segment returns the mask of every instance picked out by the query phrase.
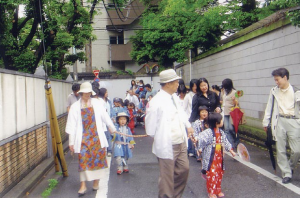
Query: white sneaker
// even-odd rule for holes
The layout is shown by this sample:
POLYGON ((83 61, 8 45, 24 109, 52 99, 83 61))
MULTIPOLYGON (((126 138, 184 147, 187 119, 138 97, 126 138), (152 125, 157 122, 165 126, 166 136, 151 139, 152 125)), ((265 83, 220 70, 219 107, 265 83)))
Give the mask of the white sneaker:
POLYGON ((188 156, 193 157, 194 155, 195 154, 189 153, 188 156))
POLYGON ((111 157, 111 153, 107 153, 107 157, 111 157))

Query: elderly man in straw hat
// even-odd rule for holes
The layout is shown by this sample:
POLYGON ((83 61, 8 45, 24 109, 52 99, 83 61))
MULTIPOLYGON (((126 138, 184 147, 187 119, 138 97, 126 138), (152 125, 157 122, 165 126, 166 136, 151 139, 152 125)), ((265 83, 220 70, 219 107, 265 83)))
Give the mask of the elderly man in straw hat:
POLYGON ((159 76, 160 80, 161 89, 149 103, 146 112, 146 116, 145 120, 146 124, 146 133, 154 138, 153 147, 152 152, 157 156, 160 170, 159 183, 159 193, 158 197, 174 197, 178 198, 182 196, 184 190, 187 182, 189 171, 189 162, 187 156, 187 139, 186 127, 189 135, 193 133, 193 130, 190 123, 188 122, 188 118, 179 104, 178 97, 176 97, 174 93, 176 92, 179 85, 178 81, 180 78, 172 68, 161 72, 159 76))

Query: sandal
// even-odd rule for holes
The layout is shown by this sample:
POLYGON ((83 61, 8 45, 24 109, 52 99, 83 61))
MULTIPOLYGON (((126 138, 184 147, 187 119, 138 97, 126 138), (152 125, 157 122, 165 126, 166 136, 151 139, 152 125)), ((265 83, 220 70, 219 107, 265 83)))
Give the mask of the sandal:
POLYGON ((208 194, 208 197, 211 198, 216 198, 218 197, 214 194, 208 194))
POLYGON ((78 196, 81 197, 85 195, 87 190, 87 188, 84 190, 79 190, 78 192, 78 196))
POLYGON ((222 192, 221 191, 218 195, 219 198, 220 196, 220 198, 225 196, 226 195, 222 192))

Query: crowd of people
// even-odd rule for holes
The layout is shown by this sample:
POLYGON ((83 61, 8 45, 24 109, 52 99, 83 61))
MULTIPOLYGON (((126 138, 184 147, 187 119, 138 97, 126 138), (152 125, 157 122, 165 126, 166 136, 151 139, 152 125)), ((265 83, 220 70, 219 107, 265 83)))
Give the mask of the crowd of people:
POLYGON ((91 83, 87 82, 80 84, 76 83, 72 85, 72 93, 68 96, 67 103, 68 118, 65 132, 69 134, 69 145, 71 153, 78 153, 80 178, 81 184, 78 192, 79 196, 83 196, 86 192, 86 181, 93 181, 93 190, 97 190, 99 182, 101 169, 108 167, 106 157, 114 157, 118 166, 116 174, 129 173, 128 163, 128 159, 132 157, 132 149, 134 148, 135 142, 133 137, 134 129, 138 122, 143 123, 146 111, 146 105, 156 93, 149 84, 144 85, 143 80, 136 82, 132 79, 131 85, 124 100, 121 98, 114 98, 111 101, 108 95, 108 90, 105 88, 100 88, 100 84, 95 81, 91 83))
MULTIPOLYGON (((72 88, 73 92, 68 99, 68 110, 69 114, 66 128, 66 132, 69 134, 70 150, 79 154, 79 168, 81 184, 78 194, 83 196, 86 191, 85 181, 94 181, 93 190, 97 189, 98 182, 97 171, 107 167, 106 156, 112 156, 112 150, 118 166, 117 174, 128 173, 128 159, 132 157, 132 153, 135 143, 133 136, 137 122, 144 122, 147 135, 154 137, 152 151, 157 156, 160 174, 158 182, 159 190, 158 197, 182 197, 187 181, 189 173, 189 157, 194 157, 202 165, 201 174, 206 179, 208 196, 214 198, 225 196, 221 189, 221 185, 224 169, 223 150, 230 152, 232 156, 236 155, 235 151, 239 143, 239 137, 235 132, 230 117, 231 108, 238 106, 239 102, 232 80, 227 78, 221 82, 221 86, 214 85, 210 88, 207 78, 192 79, 188 87, 173 69, 163 70, 159 75, 161 88, 159 91, 153 90, 150 84, 144 85, 143 80, 138 81, 132 80, 124 101, 120 98, 114 98, 111 103, 106 88, 100 88, 97 82, 92 83, 86 82, 80 85, 74 84, 72 88), (112 149, 112 141, 116 145, 112 149)), ((300 146, 296 131, 300 129, 297 119, 299 119, 299 92, 288 83, 289 75, 287 69, 281 68, 272 72, 277 86, 271 90, 263 124, 266 130, 272 119, 273 135, 275 140, 280 143, 276 148, 281 154, 277 156, 283 179, 283 183, 289 183, 291 179, 296 163, 300 157, 300 146), (292 150, 291 161, 288 162, 285 151, 286 139, 288 139, 292 150), (277 118, 272 117, 274 105, 274 112, 277 118), (276 129, 275 122, 279 124, 276 129)))

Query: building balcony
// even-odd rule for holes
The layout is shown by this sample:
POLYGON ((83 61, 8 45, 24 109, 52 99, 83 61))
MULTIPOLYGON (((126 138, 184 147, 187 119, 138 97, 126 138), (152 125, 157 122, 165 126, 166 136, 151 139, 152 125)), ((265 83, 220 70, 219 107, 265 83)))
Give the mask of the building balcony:
POLYGON ((130 53, 132 49, 132 44, 133 43, 129 42, 126 44, 110 44, 112 45, 108 46, 109 50, 108 57, 108 63, 110 60, 110 53, 111 55, 111 61, 130 61, 133 59, 130 57, 130 53))

